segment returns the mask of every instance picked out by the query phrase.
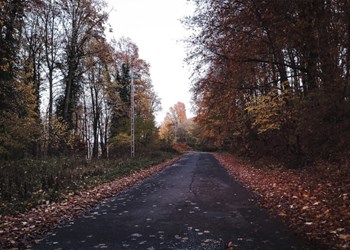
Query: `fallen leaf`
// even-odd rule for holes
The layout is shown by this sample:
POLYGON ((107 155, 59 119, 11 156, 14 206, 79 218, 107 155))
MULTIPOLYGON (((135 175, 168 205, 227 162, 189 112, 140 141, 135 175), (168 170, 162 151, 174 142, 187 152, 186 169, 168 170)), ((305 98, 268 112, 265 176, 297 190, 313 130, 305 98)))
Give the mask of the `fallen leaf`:
POLYGON ((262 168, 261 165, 255 168, 256 160, 254 163, 239 159, 234 156, 226 154, 214 153, 214 155, 227 171, 231 175, 244 186, 254 192, 260 198, 260 204, 271 211, 270 212, 283 218, 293 231, 326 246, 331 249, 338 245, 340 249, 349 249, 349 240, 347 235, 350 231, 349 223, 350 219, 350 213, 349 194, 346 190, 350 190, 349 175, 349 162, 341 165, 331 165, 328 163, 320 162, 300 169, 274 168, 262 168), (342 234, 341 238, 339 238, 339 234, 342 234), (274 186, 273 190, 270 186, 274 186), (331 233, 333 237, 329 237, 331 233))
POLYGON ((338 237, 343 240, 347 240, 345 241, 350 240, 350 234, 340 234, 338 237))
POLYGON ((232 241, 231 241, 227 243, 226 248, 227 249, 232 250, 234 247, 234 245, 232 241))

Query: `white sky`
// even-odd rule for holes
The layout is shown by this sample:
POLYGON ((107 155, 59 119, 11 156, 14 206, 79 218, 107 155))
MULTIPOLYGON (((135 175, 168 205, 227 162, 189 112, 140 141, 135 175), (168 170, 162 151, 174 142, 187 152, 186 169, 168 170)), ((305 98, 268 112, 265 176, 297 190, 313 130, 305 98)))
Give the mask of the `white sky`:
POLYGON ((185 45, 181 40, 187 37, 190 33, 183 26, 180 19, 193 13, 194 9, 192 2, 185 0, 107 0, 110 9, 113 8, 109 18, 109 22, 114 32, 110 35, 117 39, 121 37, 129 37, 139 48, 139 54, 140 58, 148 62, 151 66, 150 70, 152 82, 155 90, 161 99, 162 105, 162 110, 156 114, 156 121, 159 125, 163 120, 168 109, 179 101, 185 103, 188 117, 194 116, 191 111, 190 74, 190 68, 183 61, 186 56, 185 45))

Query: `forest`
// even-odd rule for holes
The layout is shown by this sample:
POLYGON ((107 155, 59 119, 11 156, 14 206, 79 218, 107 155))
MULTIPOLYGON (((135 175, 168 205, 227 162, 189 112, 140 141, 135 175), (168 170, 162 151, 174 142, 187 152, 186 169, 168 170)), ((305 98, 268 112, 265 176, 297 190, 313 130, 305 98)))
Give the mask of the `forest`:
POLYGON ((189 39, 189 55, 187 59, 194 67, 195 75, 192 88, 197 106, 197 122, 199 126, 202 144, 208 145, 212 148, 220 148, 256 159, 275 158, 294 168, 308 164, 320 159, 333 160, 345 159, 349 151, 350 129, 350 2, 346 0, 270 1, 249 0, 245 1, 199 0, 195 2, 197 7, 194 16, 184 20, 188 27, 194 31, 194 35, 189 39))
POLYGON ((78 154, 87 158, 105 158, 109 155, 121 154, 119 147, 128 140, 129 133, 130 101, 130 68, 133 67, 135 82, 135 108, 138 146, 141 151, 144 144, 150 145, 155 138, 154 112, 160 108, 160 101, 153 89, 150 77, 148 63, 138 56, 138 46, 125 37, 117 41, 108 42, 106 38, 108 16, 106 3, 102 1, 63 1, 1 1, 1 83, 0 158, 5 159, 19 159, 17 158, 78 154))
POLYGON ((188 55, 185 62, 193 68, 192 89, 196 117, 187 119, 185 104, 180 101, 170 108, 161 126, 155 123, 155 113, 161 109, 160 99, 154 90, 150 73, 150 64, 139 56, 138 46, 130 38, 109 39, 107 35, 114 32, 108 22, 109 8, 105 0, 0 0, 0 247, 23 247, 33 243, 34 238, 62 221, 80 214, 107 198, 159 171, 179 159, 178 155, 189 150, 216 151, 213 155, 226 171, 257 196, 261 205, 284 220, 295 233, 311 240, 340 249, 348 249, 350 242, 349 212, 350 100, 350 0, 298 0, 294 1, 236 0, 192 0, 196 7, 194 14, 183 19, 183 24, 193 33, 186 41, 188 55), (131 119, 134 119, 136 158, 130 155, 131 119), (135 104, 133 117, 131 105, 134 96, 135 104))
POLYGON ((198 142, 206 150, 221 150, 232 154, 214 154, 227 171, 257 195, 261 205, 287 224, 292 231, 313 242, 310 249, 349 249, 350 243, 349 163, 350 141, 350 0, 303 0, 298 1, 230 0, 194 0, 196 7, 195 14, 183 21, 194 33, 187 41, 189 50, 187 61, 194 69, 192 87, 193 97, 196 104, 196 118, 198 142))
POLYGON ((130 156, 131 68, 135 87, 135 143, 139 157, 161 156, 162 149, 169 152, 172 144, 181 144, 179 149, 224 150, 250 159, 275 160, 295 169, 320 160, 345 161, 349 152, 350 130, 350 3, 346 0, 272 1, 243 1, 195 0, 196 9, 194 15, 185 18, 182 23, 194 33, 187 39, 188 55, 186 62, 194 68, 192 89, 196 112, 196 118, 187 119, 185 105, 180 102, 171 107, 162 124, 157 128, 154 115, 161 107, 159 98, 153 88, 150 72, 150 65, 143 59, 139 58, 137 45, 128 38, 107 39, 107 34, 113 32, 108 22, 108 4, 103 0, 58 0, 14 1, 1 0, 0 5, 1 44, 0 56, 0 156, 2 175, 2 198, 6 200, 21 199, 30 196, 42 187, 54 191, 60 186, 65 188, 65 179, 84 183, 84 175, 90 176, 107 170, 94 170, 91 165, 81 172, 73 170, 78 166, 96 161, 102 163, 104 159, 126 159, 130 156), (32 173, 26 182, 19 177, 32 173), (70 172, 77 172, 73 178, 70 172))
POLYGON ((150 65, 138 55, 138 46, 128 38, 107 39, 107 34, 113 32, 108 22, 109 7, 105 1, 95 0, 38 0, 34 1, 0 0, 0 172, 0 213, 15 213, 37 205, 48 200, 55 200, 63 194, 121 176, 161 161, 172 156, 175 152, 167 150, 167 145, 160 146, 158 132, 155 122, 155 113, 161 108, 160 99, 154 91, 150 74, 150 65), (131 76, 134 80, 134 108, 135 146, 137 150, 137 158, 130 159, 131 76))

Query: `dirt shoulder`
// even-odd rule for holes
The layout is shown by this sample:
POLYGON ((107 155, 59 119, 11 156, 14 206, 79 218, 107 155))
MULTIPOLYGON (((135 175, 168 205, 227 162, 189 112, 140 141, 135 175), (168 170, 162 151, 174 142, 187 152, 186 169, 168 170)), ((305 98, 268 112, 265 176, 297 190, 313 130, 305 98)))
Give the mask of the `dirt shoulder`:
POLYGON ((303 169, 294 170, 281 168, 254 168, 251 164, 242 162, 236 157, 226 154, 215 153, 214 155, 230 174, 258 196, 262 206, 268 208, 271 213, 282 218, 289 226, 293 231, 306 238, 319 244, 331 249, 350 249, 350 175, 348 165, 341 165, 335 166, 324 163, 320 163, 303 169))
POLYGON ((113 196, 140 181, 158 172, 167 166, 173 163, 183 156, 179 156, 172 159, 122 178, 83 191, 75 195, 70 195, 59 202, 54 202, 42 205, 39 206, 25 213, 14 215, 8 215, 0 218, 0 249, 19 248, 29 248, 33 242, 39 243, 42 237, 60 223, 64 222, 84 213, 105 199, 113 196))

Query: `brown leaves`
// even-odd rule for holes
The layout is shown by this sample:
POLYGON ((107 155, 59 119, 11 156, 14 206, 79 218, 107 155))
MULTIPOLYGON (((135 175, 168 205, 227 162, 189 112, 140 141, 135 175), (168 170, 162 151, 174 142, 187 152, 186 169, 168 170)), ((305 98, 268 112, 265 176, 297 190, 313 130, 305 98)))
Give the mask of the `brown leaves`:
POLYGON ((234 243, 233 245, 232 241, 231 241, 227 243, 226 248, 226 249, 233 250, 234 248, 234 243))
POLYGON ((348 241, 350 241, 350 234, 339 234, 338 237, 343 240, 348 241))
POLYGON ((350 202, 348 198, 350 187, 348 169, 346 165, 342 166, 330 166, 324 163, 313 166, 302 170, 278 169, 272 169, 268 168, 258 169, 237 160, 235 157, 221 154, 214 154, 215 156, 226 169, 232 175, 260 197, 262 205, 267 208, 274 214, 279 216, 288 223, 293 230, 307 238, 314 240, 333 249, 345 249, 350 247, 350 202))
POLYGON ((175 158, 141 171, 137 172, 125 177, 83 191, 76 195, 72 194, 67 195, 62 201, 42 204, 25 213, 12 216, 8 215, 0 217, 0 249, 15 248, 23 248, 30 247, 30 244, 39 242, 46 232, 54 228, 58 224, 71 219, 82 214, 96 205, 104 199, 108 198, 133 185, 137 182, 144 179, 161 170, 165 167, 178 160, 181 156, 175 158))

